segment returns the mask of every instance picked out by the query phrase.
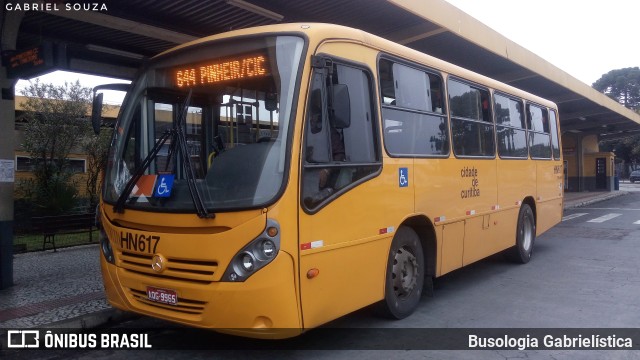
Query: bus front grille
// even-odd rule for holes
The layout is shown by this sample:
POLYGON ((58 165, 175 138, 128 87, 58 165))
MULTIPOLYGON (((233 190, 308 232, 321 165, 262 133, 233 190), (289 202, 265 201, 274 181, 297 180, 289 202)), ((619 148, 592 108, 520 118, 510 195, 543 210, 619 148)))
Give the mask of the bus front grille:
POLYGON ((125 252, 123 251, 118 253, 118 266, 128 271, 147 276, 193 282, 201 284, 211 284, 214 280, 214 275, 217 271, 218 263, 214 261, 168 258, 166 259, 165 270, 159 273, 151 269, 153 255, 125 252))

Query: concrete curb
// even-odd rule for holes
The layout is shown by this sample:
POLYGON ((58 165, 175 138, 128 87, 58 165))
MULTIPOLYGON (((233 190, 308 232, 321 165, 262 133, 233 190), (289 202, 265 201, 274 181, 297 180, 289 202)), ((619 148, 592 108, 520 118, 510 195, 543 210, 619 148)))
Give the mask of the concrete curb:
POLYGON ((568 209, 581 207, 589 205, 614 198, 625 195, 629 195, 629 192, 620 191, 616 191, 611 193, 593 198, 586 199, 582 200, 577 200, 569 202, 565 202, 564 209, 568 209))
POLYGON ((52 328, 83 329, 87 329, 99 327, 109 323, 120 323, 140 317, 140 315, 111 308, 78 316, 78 317, 67 319, 52 323, 40 327, 52 328))

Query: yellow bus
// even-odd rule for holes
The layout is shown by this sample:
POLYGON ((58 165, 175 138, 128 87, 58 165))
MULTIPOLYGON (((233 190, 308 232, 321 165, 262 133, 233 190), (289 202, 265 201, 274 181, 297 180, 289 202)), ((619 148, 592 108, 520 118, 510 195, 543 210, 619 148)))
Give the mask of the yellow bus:
POLYGON ((122 104, 110 150, 99 211, 101 227, 101 267, 108 300, 114 307, 187 325, 252 337, 277 338, 293 336, 371 304, 393 318, 405 318, 415 310, 423 293, 430 290, 433 279, 503 250, 519 263, 529 262, 535 238, 562 219, 563 177, 557 106, 549 101, 427 55, 355 29, 325 24, 283 24, 227 32, 179 46, 153 58, 135 81, 122 104))

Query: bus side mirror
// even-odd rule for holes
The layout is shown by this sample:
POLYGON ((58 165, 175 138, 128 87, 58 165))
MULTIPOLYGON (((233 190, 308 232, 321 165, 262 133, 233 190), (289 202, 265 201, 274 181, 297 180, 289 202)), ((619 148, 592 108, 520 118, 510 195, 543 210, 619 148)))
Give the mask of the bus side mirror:
POLYGON ((91 121, 93 129, 96 135, 100 134, 100 129, 102 120, 101 115, 102 115, 103 97, 103 93, 98 93, 100 94, 95 95, 93 99, 92 108, 91 121))
POLYGON ((274 111, 278 109, 277 93, 266 93, 265 96, 265 107, 267 111, 274 111))
POLYGON ((335 84, 331 87, 333 92, 332 97, 332 105, 330 111, 330 119, 334 128, 339 129, 349 128, 350 124, 350 116, 351 114, 349 93, 347 85, 343 84, 335 84))
POLYGON ((99 85, 93 88, 93 97, 91 119, 92 126, 95 133, 97 136, 100 132, 100 129, 102 121, 103 93, 102 92, 98 94, 98 91, 105 90, 110 90, 127 92, 130 88, 130 84, 122 83, 115 83, 111 84, 107 84, 99 85))

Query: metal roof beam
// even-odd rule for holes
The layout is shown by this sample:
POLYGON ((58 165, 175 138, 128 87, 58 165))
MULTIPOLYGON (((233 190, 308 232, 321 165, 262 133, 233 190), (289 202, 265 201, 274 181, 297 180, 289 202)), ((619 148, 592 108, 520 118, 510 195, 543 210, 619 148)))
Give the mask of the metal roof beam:
POLYGON ((560 112, 561 121, 565 121, 573 119, 578 119, 582 120, 588 117, 603 115, 614 115, 622 117, 622 116, 612 112, 608 109, 600 107, 598 108, 569 113, 567 112, 560 112))
POLYGON ((66 18, 126 32, 143 36, 150 38, 162 40, 176 44, 180 44, 197 39, 197 37, 174 31, 153 26, 141 23, 96 12, 84 11, 68 11, 61 9, 58 11, 44 11, 45 13, 66 18))
POLYGON ((527 69, 523 69, 515 71, 496 74, 491 76, 492 77, 497 80, 508 84, 524 80, 540 77, 540 75, 533 72, 527 69))
POLYGON ((381 35, 383 37, 390 40, 400 44, 404 45, 443 33, 449 31, 441 27, 427 26, 425 23, 405 28, 401 30, 381 35))
POLYGON ((613 134, 614 133, 610 134, 600 135, 599 138, 600 141, 608 141, 617 140, 640 134, 640 128, 633 130, 628 130, 613 134))
POLYGON ((632 122, 630 122, 626 119, 619 117, 619 118, 610 120, 594 121, 581 121, 580 123, 576 123, 562 126, 562 130, 567 130, 565 131, 573 130, 588 131, 594 129, 611 129, 620 130, 640 128, 640 125, 632 122))
POLYGON ((562 94, 557 96, 551 97, 551 101, 552 100, 557 104, 561 104, 576 101, 582 100, 586 99, 584 97, 579 95, 574 92, 567 91, 562 94))
POLYGON ((417 41, 421 40, 449 31, 443 28, 439 28, 434 30, 417 34, 413 36, 397 41, 398 43, 403 45, 407 45, 416 41, 417 41))
POLYGON ((132 80, 135 76, 138 70, 137 68, 128 67, 81 59, 74 58, 69 60, 69 68, 64 70, 94 75, 110 77, 132 80))

